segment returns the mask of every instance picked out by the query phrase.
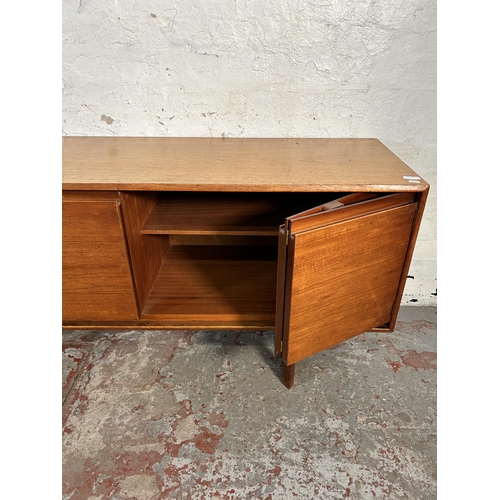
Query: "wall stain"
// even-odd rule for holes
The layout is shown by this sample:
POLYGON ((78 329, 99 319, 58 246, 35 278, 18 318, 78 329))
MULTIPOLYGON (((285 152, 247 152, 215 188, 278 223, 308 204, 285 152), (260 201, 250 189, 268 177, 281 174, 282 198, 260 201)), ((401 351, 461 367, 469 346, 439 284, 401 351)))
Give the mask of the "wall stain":
POLYGON ((104 114, 102 114, 100 120, 105 122, 109 125, 113 124, 114 120, 111 117, 104 114))

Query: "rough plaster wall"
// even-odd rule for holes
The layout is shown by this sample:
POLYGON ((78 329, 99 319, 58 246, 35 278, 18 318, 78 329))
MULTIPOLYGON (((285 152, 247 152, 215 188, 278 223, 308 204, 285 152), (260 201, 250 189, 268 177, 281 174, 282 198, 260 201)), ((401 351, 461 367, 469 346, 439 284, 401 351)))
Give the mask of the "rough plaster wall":
POLYGON ((377 137, 431 184, 431 191, 404 296, 403 303, 436 305, 436 0, 184 0, 180 1, 140 0, 63 0, 63 135, 281 137, 377 137))

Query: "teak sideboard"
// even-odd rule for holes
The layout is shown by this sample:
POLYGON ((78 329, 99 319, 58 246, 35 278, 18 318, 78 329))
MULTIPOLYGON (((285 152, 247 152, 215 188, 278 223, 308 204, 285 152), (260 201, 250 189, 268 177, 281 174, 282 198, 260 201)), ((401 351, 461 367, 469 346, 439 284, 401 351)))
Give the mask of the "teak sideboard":
POLYGON ((62 282, 62 319, 64 328, 244 329, 275 330, 275 352, 283 360, 283 383, 290 388, 294 383, 294 363, 366 331, 393 331, 430 186, 377 139, 290 139, 87 137, 63 137, 62 282))

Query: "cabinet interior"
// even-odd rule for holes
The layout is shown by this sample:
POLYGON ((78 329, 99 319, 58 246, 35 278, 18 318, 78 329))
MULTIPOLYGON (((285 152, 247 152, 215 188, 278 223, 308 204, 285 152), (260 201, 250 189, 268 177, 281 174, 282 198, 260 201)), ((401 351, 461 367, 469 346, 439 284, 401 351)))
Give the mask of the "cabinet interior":
POLYGON ((138 297, 141 320, 169 322, 181 326, 183 322, 198 323, 207 327, 225 325, 229 328, 255 327, 273 329, 275 320, 278 242, 279 227, 287 217, 337 199, 343 193, 290 193, 122 192, 122 204, 132 266, 138 297))
POLYGON ((286 217, 332 200, 340 196, 338 193, 254 193, 176 192, 160 194, 156 203, 144 224, 141 230, 141 234, 180 234, 203 235, 232 235, 277 236, 279 227, 286 217))

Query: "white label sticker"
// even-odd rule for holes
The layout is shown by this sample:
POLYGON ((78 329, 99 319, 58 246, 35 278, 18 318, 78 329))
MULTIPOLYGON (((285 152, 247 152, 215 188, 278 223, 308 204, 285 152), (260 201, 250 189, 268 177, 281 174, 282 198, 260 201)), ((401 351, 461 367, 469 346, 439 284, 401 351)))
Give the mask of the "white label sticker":
POLYGON ((419 181, 421 178, 418 176, 403 176, 403 178, 409 181, 419 181))

